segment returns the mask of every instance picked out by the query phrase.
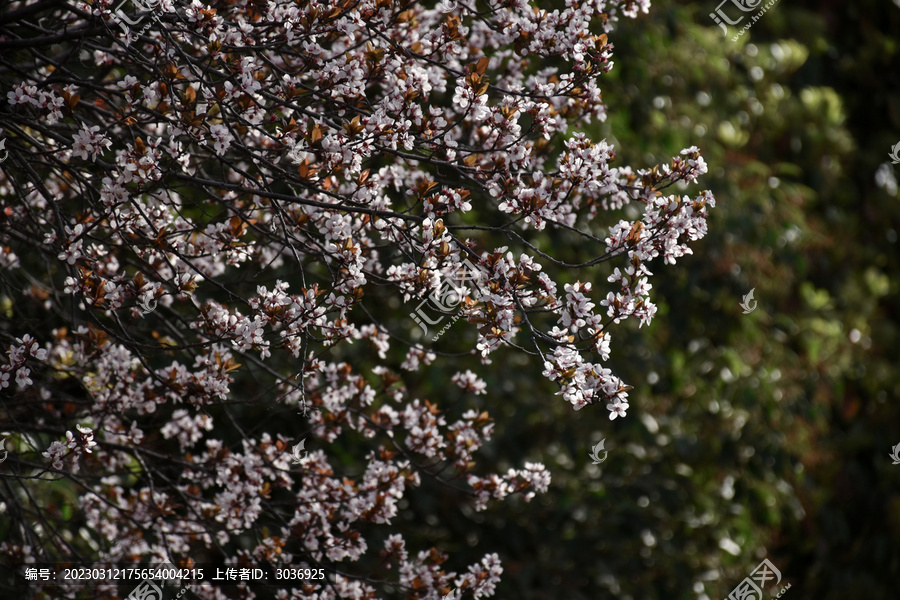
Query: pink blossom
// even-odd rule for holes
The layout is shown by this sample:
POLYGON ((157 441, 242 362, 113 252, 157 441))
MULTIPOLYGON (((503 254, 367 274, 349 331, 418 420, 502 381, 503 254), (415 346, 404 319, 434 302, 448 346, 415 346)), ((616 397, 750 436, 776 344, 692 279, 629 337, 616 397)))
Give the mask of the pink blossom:
POLYGON ((96 125, 89 127, 83 125, 81 131, 74 135, 72 148, 75 154, 83 159, 87 159, 90 154, 92 161, 96 160, 98 154, 103 151, 103 148, 109 148, 113 143, 99 132, 101 128, 96 125))

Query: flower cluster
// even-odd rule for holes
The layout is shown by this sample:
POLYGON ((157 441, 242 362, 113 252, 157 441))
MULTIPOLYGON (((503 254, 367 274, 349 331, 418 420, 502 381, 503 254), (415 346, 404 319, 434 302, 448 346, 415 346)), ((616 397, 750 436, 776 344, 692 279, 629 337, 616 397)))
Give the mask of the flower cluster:
POLYGON ((60 470, 64 467, 63 458, 71 454, 73 456, 73 465, 72 471, 77 473, 78 467, 74 459, 83 452, 92 453, 92 448, 98 445, 93 438, 93 434, 92 429, 78 426, 76 435, 69 431, 65 432, 66 442, 56 441, 52 442, 47 451, 42 453, 43 457, 47 459, 54 469, 60 470))
POLYGON ((8 362, 0 366, 0 390, 9 387, 12 373, 13 379, 20 389, 35 383, 30 377, 31 369, 25 365, 30 362, 47 360, 48 351, 40 346, 29 334, 25 334, 20 338, 15 339, 16 344, 10 346, 6 353, 8 362))
MULTIPOLYGON (((88 543, 97 560, 117 562, 154 557, 174 562, 213 553, 234 561, 341 563, 340 575, 301 590, 279 590, 279 598, 374 598, 383 592, 359 563, 369 558, 370 534, 396 526, 411 489, 456 479, 477 511, 517 493, 527 500, 547 489, 551 476, 539 462, 493 474, 478 461, 495 425, 482 405, 498 399, 478 368, 498 352, 523 352, 575 409, 604 404, 611 419, 626 415, 629 387, 608 368, 612 325, 630 319, 645 325, 654 318, 650 263, 674 264, 706 230, 706 215, 716 202, 709 192, 686 193, 707 168, 697 148, 687 148, 665 164, 636 168, 617 164, 613 145, 588 138, 581 125, 608 118, 601 94, 603 76, 613 68, 611 35, 618 19, 648 11, 648 0, 584 0, 549 10, 526 0, 486 0, 483 6, 445 0, 436 5, 395 0, 180 3, 163 0, 137 36, 121 30, 110 1, 72 12, 52 3, 13 13, 12 38, 31 44, 16 52, 5 122, 16 147, 0 174, 0 271, 0 298, 16 298, 0 375, 0 397, 43 465, 20 485, 38 485, 50 466, 54 478, 89 469, 94 477, 77 479, 82 520, 104 543, 88 543), (474 357, 448 370, 447 384, 426 398, 419 379, 431 364, 455 356, 474 357), (452 315, 455 335, 425 337, 410 312, 423 327, 452 315), (291 448, 302 438, 310 444, 300 466, 291 461, 291 448), (67 33, 33 38, 39 19, 67 33), (553 249, 542 243, 550 233, 564 241, 553 249), (102 75, 78 80, 89 63, 102 75), (598 255, 585 260, 583 247, 597 248, 598 255)), ((496 554, 455 573, 438 548, 407 548, 402 535, 387 537, 377 578, 411 598, 434 600, 456 588, 491 597, 502 571, 496 554)), ((57 545, 49 527, 21 546, 42 559, 57 545)))

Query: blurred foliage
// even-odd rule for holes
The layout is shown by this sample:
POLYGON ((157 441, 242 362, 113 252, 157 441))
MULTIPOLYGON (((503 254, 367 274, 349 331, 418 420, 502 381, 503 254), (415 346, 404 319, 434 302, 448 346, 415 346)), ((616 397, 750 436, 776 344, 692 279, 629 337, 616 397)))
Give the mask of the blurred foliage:
MULTIPOLYGON (((652 282, 660 311, 650 328, 614 328, 612 368, 634 387, 628 419, 609 422, 605 409, 571 412, 538 377, 538 362, 500 355, 490 367, 471 366, 487 379, 492 396, 472 402, 492 410, 498 433, 484 454, 502 468, 528 459, 545 461, 554 474, 552 490, 531 503, 475 515, 458 508, 464 496, 451 492, 436 499, 427 486, 410 501, 405 517, 427 524, 418 533, 462 563, 490 550, 500 552, 506 571, 498 597, 531 600, 622 598, 723 598, 766 557, 782 572, 781 584, 765 591, 774 596, 788 582, 792 599, 895 598, 900 562, 900 471, 887 455, 900 438, 900 372, 896 369, 899 201, 895 185, 877 185, 875 174, 900 136, 898 41, 889 33, 900 31, 900 6, 869 0, 846 5, 835 2, 779 2, 735 43, 708 18, 716 4, 655 2, 649 15, 621 24, 613 36, 616 66, 602 86, 610 121, 584 126, 593 138, 613 141, 623 164, 648 166, 696 143, 712 169, 700 182, 715 193, 719 205, 711 214, 709 235, 675 269, 661 269, 652 282), (595 467, 587 456, 591 446, 605 437, 608 460, 595 467), (738 303, 753 288, 759 306, 744 316, 738 303)), ((432 369, 421 390, 426 395, 447 397, 448 373, 432 369)), ((601 289, 611 264, 593 274, 601 289)), ((547 233, 546 244, 569 243, 547 233)), ((465 336, 463 323, 452 331, 465 336)))

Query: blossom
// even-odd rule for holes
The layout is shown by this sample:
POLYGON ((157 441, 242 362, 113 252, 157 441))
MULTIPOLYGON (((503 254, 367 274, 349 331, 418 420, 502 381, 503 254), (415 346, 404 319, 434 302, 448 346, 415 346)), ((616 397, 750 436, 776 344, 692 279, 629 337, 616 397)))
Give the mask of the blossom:
POLYGON ((614 420, 618 417, 626 417, 626 411, 628 408, 628 403, 616 398, 612 403, 608 403, 606 407, 610 412, 609 419, 614 420))
POLYGON ((29 385, 33 384, 33 380, 29 377, 30 369, 26 367, 22 367, 17 370, 16 375, 16 382, 19 387, 23 388, 29 385))
POLYGON ((12 91, 7 93, 7 99, 11 105, 21 104, 36 103, 34 97, 37 93, 37 87, 20 83, 15 86, 12 91))
POLYGON ((77 425, 76 428, 82 436, 81 446, 86 452, 91 453, 93 448, 98 444, 93 440, 93 433, 91 429, 77 425))
POLYGON ((77 223, 74 228, 65 227, 68 238, 66 242, 64 251, 58 254, 59 260, 64 260, 70 265, 74 265, 77 260, 82 257, 83 240, 81 238, 84 231, 84 225, 81 223, 77 223))
POLYGON ((96 161, 97 155, 105 148, 109 148, 113 143, 103 134, 99 133, 100 127, 96 125, 89 127, 83 124, 81 130, 74 135, 72 148, 75 154, 83 159, 87 159, 89 154, 92 161, 96 161))
POLYGON ((214 148, 216 153, 221 155, 228 150, 234 138, 228 128, 224 125, 219 124, 210 126, 210 133, 215 141, 214 142, 214 148))
POLYGON ((465 373, 459 372, 453 375, 452 380, 454 383, 465 391, 473 394, 480 395, 486 394, 486 383, 482 380, 470 370, 466 370, 465 373))
POLYGON ((63 468, 62 458, 68 453, 68 447, 64 444, 58 441, 53 441, 47 451, 43 452, 42 455, 50 461, 53 468, 59 470, 63 468))
POLYGON ((74 434, 70 431, 66 431, 66 439, 65 446, 73 451, 77 454, 84 451, 92 454, 92 448, 97 445, 93 438, 93 431, 89 428, 83 427, 79 424, 76 428, 78 434, 74 434))

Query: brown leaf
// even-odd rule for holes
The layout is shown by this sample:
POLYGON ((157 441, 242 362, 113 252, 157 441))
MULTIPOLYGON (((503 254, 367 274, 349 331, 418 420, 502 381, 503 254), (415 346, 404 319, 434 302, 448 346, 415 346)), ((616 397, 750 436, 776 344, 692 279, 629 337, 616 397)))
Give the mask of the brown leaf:
POLYGON ((310 132, 310 142, 309 140, 310 145, 314 145, 322 139, 322 133, 320 127, 316 124, 310 132))
POLYGON ((483 57, 478 60, 475 70, 479 75, 484 75, 486 69, 489 64, 490 60, 488 57, 483 57))

